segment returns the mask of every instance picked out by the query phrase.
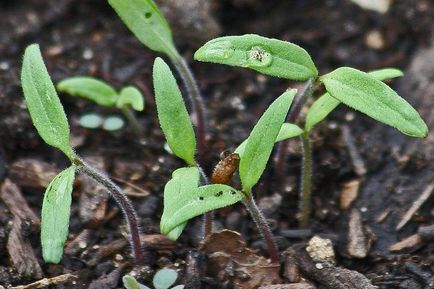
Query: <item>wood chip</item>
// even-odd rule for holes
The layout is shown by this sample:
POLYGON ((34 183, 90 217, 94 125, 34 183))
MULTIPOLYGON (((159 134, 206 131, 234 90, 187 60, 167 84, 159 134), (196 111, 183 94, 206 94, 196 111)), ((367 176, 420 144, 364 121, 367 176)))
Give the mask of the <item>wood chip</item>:
POLYGON ((353 180, 343 184, 342 187, 340 197, 340 208, 344 210, 348 209, 352 204, 357 197, 359 192, 360 184, 360 180, 353 180))
POLYGON ((424 203, 430 197, 434 190, 434 182, 432 182, 432 183, 428 185, 419 197, 414 201, 412 206, 410 208, 404 215, 401 220, 396 227, 396 230, 400 230, 401 228, 405 226, 412 217, 419 209, 424 203))
POLYGON ((358 150, 351 132, 350 128, 346 125, 342 125, 342 135, 345 143, 348 149, 354 169, 354 170, 358 176, 363 176, 366 174, 367 170, 364 162, 358 150))
POLYGON ((424 243, 420 235, 418 234, 414 234, 394 244, 389 247, 389 251, 394 252, 411 252, 415 251, 420 248, 424 245, 424 243))
POLYGON ((11 164, 9 171, 9 178, 21 188, 45 189, 53 178, 60 172, 57 168, 50 164, 46 162, 37 159, 29 158, 24 158, 26 159, 21 159, 11 164))
POLYGON ((349 255, 355 258, 366 258, 369 249, 367 245, 367 238, 364 231, 360 212, 356 209, 353 209, 350 214, 348 226, 348 239, 347 250, 349 255))

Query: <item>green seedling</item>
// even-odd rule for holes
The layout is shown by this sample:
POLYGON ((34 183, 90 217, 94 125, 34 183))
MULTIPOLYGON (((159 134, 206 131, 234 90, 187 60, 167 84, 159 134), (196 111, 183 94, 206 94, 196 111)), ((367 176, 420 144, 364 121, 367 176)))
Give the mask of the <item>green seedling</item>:
POLYGON ((173 171, 172 178, 166 185, 164 191, 164 210, 160 225, 161 232, 172 239, 177 239, 188 221, 192 218, 219 208, 231 205, 237 202, 242 201, 250 212, 267 243, 272 261, 277 263, 278 259, 277 250, 265 219, 255 203, 251 189, 257 184, 269 160, 275 141, 298 133, 302 129, 290 124, 283 124, 296 91, 292 90, 286 91, 269 106, 253 129, 248 139, 241 144, 235 152, 241 159, 239 169, 242 188, 237 189, 224 184, 209 184, 201 185, 200 178, 201 170, 195 160, 195 152, 196 146, 195 137, 191 122, 180 91, 169 67, 161 58, 157 58, 154 63, 153 78, 157 110, 160 124, 169 146, 174 154, 185 161, 188 166, 173 171))
MULTIPOLYGON (((139 137, 143 137, 143 131, 141 126, 134 114, 133 110, 138 111, 144 111, 144 99, 142 94, 135 86, 129 86, 122 88, 119 92, 115 90, 116 89, 104 81, 90 77, 79 77, 66 78, 57 84, 57 90, 61 92, 87 99, 96 103, 101 106, 118 108, 126 117, 136 133, 139 137)), ((106 130, 117 130, 112 128, 113 127, 119 129, 123 124, 119 125, 119 120, 116 120, 116 124, 112 125, 113 121, 107 120, 99 125, 109 128, 106 130)), ((96 126, 97 120, 95 119, 90 123, 91 119, 87 119, 87 123, 92 127, 96 126)))
POLYGON ((197 136, 197 150, 200 159, 204 153, 205 141, 205 118, 206 112, 203 104, 203 100, 195 79, 187 63, 176 48, 172 36, 172 32, 168 23, 153 0, 108 0, 108 2, 116 12, 125 24, 133 33, 140 42, 153 51, 161 53, 168 57, 176 68, 183 81, 191 103, 193 112, 196 116, 197 136))
POLYGON ((33 44, 26 47, 21 74, 21 82, 27 106, 33 123, 42 139, 48 144, 62 151, 71 162, 71 166, 64 170, 53 179, 45 191, 41 214, 41 240, 43 257, 46 262, 53 263, 59 263, 63 254, 63 250, 68 234, 72 189, 76 171, 84 173, 106 187, 121 208, 128 223, 134 257, 138 263, 142 262, 142 256, 137 219, 132 204, 118 186, 102 173, 93 168, 81 159, 76 153, 70 143, 70 132, 67 118, 45 65, 38 44, 33 44))
MULTIPOLYGON (((160 270, 154 275, 153 280, 153 285, 154 289, 183 289, 185 285, 179 285, 171 287, 176 281, 178 277, 178 273, 174 270, 165 268, 160 270)), ((124 287, 127 289, 152 289, 138 282, 134 277, 129 275, 125 275, 122 279, 124 287)))
MULTIPOLYGON (((426 137, 428 133, 428 127, 414 108, 391 88, 381 81, 386 79, 401 76, 402 72, 394 68, 383 69, 368 73, 350 67, 342 67, 319 77, 318 71, 308 53, 302 48, 292 43, 263 37, 257 35, 247 34, 249 35, 221 37, 211 40, 197 50, 194 56, 196 60, 252 69, 264 74, 297 81, 306 81, 307 85, 299 99, 305 100, 313 94, 317 86, 323 85, 327 92, 317 99, 309 109, 305 119, 298 122, 304 125, 304 129, 295 129, 292 136, 301 136, 304 151, 303 156, 302 183, 300 202, 300 223, 303 228, 309 224, 312 168, 312 151, 310 141, 310 135, 313 128, 337 107, 341 103, 361 112, 378 121, 394 127, 403 133, 412 137, 426 137)), ((246 170, 245 162, 241 156, 240 171, 240 176, 244 175, 241 171, 246 170)))

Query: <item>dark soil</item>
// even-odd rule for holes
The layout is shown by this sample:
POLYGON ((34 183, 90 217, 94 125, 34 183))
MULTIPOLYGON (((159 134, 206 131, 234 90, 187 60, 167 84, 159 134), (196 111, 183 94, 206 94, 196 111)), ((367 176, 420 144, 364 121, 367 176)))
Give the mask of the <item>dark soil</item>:
MULTIPOLYGON (((159 218, 162 212, 162 191, 173 170, 184 164, 164 150, 164 138, 158 124, 152 91, 151 68, 156 54, 143 47, 125 27, 105 1, 43 0, 0 1, 0 183, 0 285, 5 287, 22 285, 68 273, 73 275, 52 288, 121 288, 121 276, 134 269, 143 283, 149 284, 155 271, 164 266, 180 270, 180 285, 197 277, 193 264, 207 264, 204 254, 197 251, 201 237, 201 218, 191 221, 176 244, 159 235, 159 218), (138 116, 146 134, 146 143, 139 142, 129 127, 116 132, 82 129, 77 120, 82 113, 94 111, 107 115, 118 112, 72 97, 62 95, 77 151, 109 174, 128 192, 135 194, 131 198, 140 218, 146 259, 145 266, 134 268, 125 236, 126 232, 122 215, 112 200, 106 198, 103 190, 79 177, 74 190, 69 237, 62 262, 58 265, 45 264, 42 260, 39 238, 39 215, 44 189, 51 177, 67 165, 67 161, 59 152, 43 143, 31 123, 24 103, 19 80, 19 72, 24 48, 35 41, 41 45, 47 67, 55 82, 70 76, 89 75, 101 78, 119 87, 129 84, 136 84, 146 96, 146 110, 138 116), (11 243, 13 233, 22 239, 11 243), (129 184, 137 185, 141 191, 133 189, 129 184), (19 206, 4 200, 13 199, 19 206)), ((392 86, 421 113, 431 130, 429 137, 422 140, 408 138, 345 107, 340 107, 314 132, 314 192, 311 231, 295 231, 301 156, 298 141, 290 141, 290 153, 283 171, 277 171, 273 161, 254 192, 269 219, 281 251, 291 247, 299 255, 311 236, 318 235, 331 239, 336 250, 338 266, 360 272, 379 288, 434 288, 434 233, 419 233, 434 223, 433 198, 428 197, 401 230, 395 228, 416 199, 434 183, 434 36, 434 2, 426 0, 396 1, 385 15, 365 10, 348 1, 261 1, 251 0, 191 1, 200 4, 189 13, 176 10, 172 1, 161 1, 174 29, 174 37, 182 53, 190 63, 204 95, 208 112, 208 149, 204 167, 208 174, 217 162, 221 151, 234 149, 248 134, 257 119, 272 100, 288 87, 300 88, 302 84, 263 76, 250 71, 223 66, 193 62, 190 57, 202 43, 215 36, 254 33, 295 42, 308 50, 322 73, 340 66, 351 66, 367 71, 386 66, 400 67, 407 74, 403 79, 392 82, 392 86), (346 210, 340 206, 342 186, 356 180, 360 185, 356 201, 346 210), (357 258, 347 249, 354 236, 347 227, 355 223, 367 251, 367 257, 357 258), (391 251, 390 246, 414 234, 417 241, 402 249, 391 251), (369 36, 381 35, 379 42, 369 36)), ((247 212, 239 205, 216 212, 216 226, 237 231, 259 255, 267 256, 264 244, 247 212)), ((232 288, 229 276, 224 281, 203 272, 198 283, 209 288, 232 288)), ((318 288, 331 288, 313 271, 299 261, 302 276, 318 288)), ((343 288, 369 288, 356 283, 343 288)), ((291 280, 282 269, 283 284, 291 280)), ((282 261, 287 266, 288 260, 282 257, 282 261)))

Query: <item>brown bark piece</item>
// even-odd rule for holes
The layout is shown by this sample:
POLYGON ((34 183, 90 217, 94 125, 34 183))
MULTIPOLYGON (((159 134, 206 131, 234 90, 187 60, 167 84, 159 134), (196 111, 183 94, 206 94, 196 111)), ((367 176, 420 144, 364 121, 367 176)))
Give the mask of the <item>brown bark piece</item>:
POLYGON ((271 264, 263 257, 256 255, 251 249, 247 248, 246 244, 237 232, 226 230, 211 234, 205 239, 201 245, 201 249, 207 254, 209 260, 208 267, 208 274, 222 280, 228 278, 233 280, 234 289, 254 289, 263 286, 275 284, 280 282, 279 271, 279 265, 271 264))
POLYGON ((353 180, 343 184, 342 187, 340 197, 340 208, 344 210, 349 209, 352 204, 356 198, 357 198, 360 186, 360 181, 358 180, 353 180))
POLYGON ((351 212, 349 221, 348 226, 348 239, 347 250, 350 256, 357 258, 364 258, 367 256, 369 248, 368 247, 368 243, 367 238, 364 232, 360 213, 357 209, 353 209, 351 212))
POLYGON ((414 234, 398 242, 393 244, 389 247, 389 251, 394 252, 411 252, 415 251, 420 248, 424 245, 424 243, 421 237, 417 234, 414 234))
POLYGON ((46 162, 37 159, 29 158, 24 158, 26 159, 21 159, 13 163, 12 164, 9 170, 9 178, 16 184, 20 187, 30 188, 35 189, 42 189, 47 187, 50 182, 59 172, 57 168, 46 162))
POLYGON ((0 191, 0 198, 8 207, 13 217, 12 224, 12 228, 9 234, 6 247, 13 265, 21 275, 31 278, 42 278, 42 270, 40 266, 30 243, 26 238, 25 233, 29 233, 28 228, 39 226, 40 222, 38 217, 36 215, 30 208, 21 193, 18 187, 8 179, 6 179, 3 184, 0 191))
POLYGON ((306 253, 297 253, 291 250, 287 250, 288 254, 292 255, 297 262, 301 271, 307 277, 314 280, 329 289, 379 289, 376 286, 372 285, 369 279, 368 279, 362 274, 358 272, 335 266, 329 263, 322 263, 314 262, 306 253))

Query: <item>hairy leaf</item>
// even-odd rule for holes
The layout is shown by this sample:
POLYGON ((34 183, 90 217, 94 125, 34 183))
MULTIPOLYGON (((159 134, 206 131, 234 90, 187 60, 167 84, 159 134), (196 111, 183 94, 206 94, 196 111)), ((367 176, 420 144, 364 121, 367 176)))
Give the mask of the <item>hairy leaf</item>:
MULTIPOLYGON (((341 102, 335 98, 330 95, 329 93, 325 93, 315 101, 309 109, 306 118, 306 122, 305 127, 306 131, 310 132, 313 128, 315 126, 329 115, 341 102)), ((383 69, 375 70, 368 73, 369 75, 378 80, 381 81, 402 76, 403 74, 401 70, 393 68, 385 68, 383 69)))
POLYGON ((428 133, 428 127, 414 108, 387 85, 366 73, 352 68, 343 67, 325 75, 320 79, 324 84, 328 93, 335 98, 347 105, 379 121, 396 128, 406 135, 417 137, 425 137, 428 133))
POLYGON ((282 125, 285 119, 295 94, 297 90, 293 89, 285 92, 272 103, 264 113, 256 124, 247 140, 243 156, 241 157, 239 169, 240 177, 244 192, 250 192, 251 189, 258 181, 263 172, 271 154, 274 144, 282 125))
POLYGON ((116 103, 117 108, 122 108, 127 105, 130 105, 134 110, 139 111, 143 111, 144 107, 144 99, 142 93, 137 88, 132 86, 128 86, 128 87, 123 88, 120 93, 119 97, 116 103))
MULTIPOLYGON (((173 172, 171 180, 166 185, 164 191, 164 210, 160 225, 160 229, 163 234, 168 235, 174 229, 179 230, 178 226, 183 225, 189 220, 206 212, 233 204, 239 201, 243 198, 242 194, 230 186, 219 184, 209 185, 198 187, 199 179, 199 171, 197 167, 190 167, 186 168, 180 168, 173 172)), ((177 235, 171 237, 179 237, 177 235)))
POLYGON ((175 155, 184 160, 190 165, 195 165, 194 157, 196 146, 195 136, 192 124, 180 91, 175 79, 169 67, 161 58, 157 58, 154 63, 153 72, 153 78, 156 102, 159 121, 169 146, 175 155))
POLYGON ((167 289, 176 282, 178 275, 176 271, 172 269, 164 268, 156 272, 153 278, 153 284, 155 289, 167 289))
POLYGON ((108 0, 109 3, 120 17, 124 23, 145 46, 152 50, 164 53, 171 57, 177 56, 178 54, 173 42, 171 30, 166 20, 159 10, 157 6, 153 0, 108 0))
POLYGON ((68 235, 72 187, 75 174, 75 166, 71 166, 60 173, 50 182, 45 192, 42 206, 41 217, 41 238, 43 258, 46 262, 58 264, 62 258, 64 245, 68 235))
POLYGON ((304 49, 297 45, 289 42, 264 37, 252 34, 238 36, 227 36, 214 39, 208 42, 196 51, 194 57, 196 60, 242 67, 249 68, 264 74, 294 80, 306 80, 317 76, 318 72, 310 56, 304 49))
POLYGON ((59 99, 44 63, 42 57, 39 47, 36 43, 26 47, 21 74, 21 82, 28 109, 33 123, 42 139, 48 144, 61 150, 69 159, 73 159, 75 154, 70 144, 69 127, 65 113, 59 99))
POLYGON ((100 105, 110 107, 114 106, 118 97, 117 93, 114 88, 105 82, 91 77, 80 76, 78 77, 74 77, 68 78, 63 80, 57 84, 57 89, 62 92, 69 94, 73 96, 78 96, 92 101, 100 105))
MULTIPOLYGON (((298 126, 294 124, 290 123, 283 123, 277 136, 275 140, 275 143, 294 137, 299 136, 303 133, 303 130, 298 126)), ((238 146, 234 152, 239 154, 241 158, 244 153, 245 147, 247 143, 247 139, 246 139, 238 146)))

